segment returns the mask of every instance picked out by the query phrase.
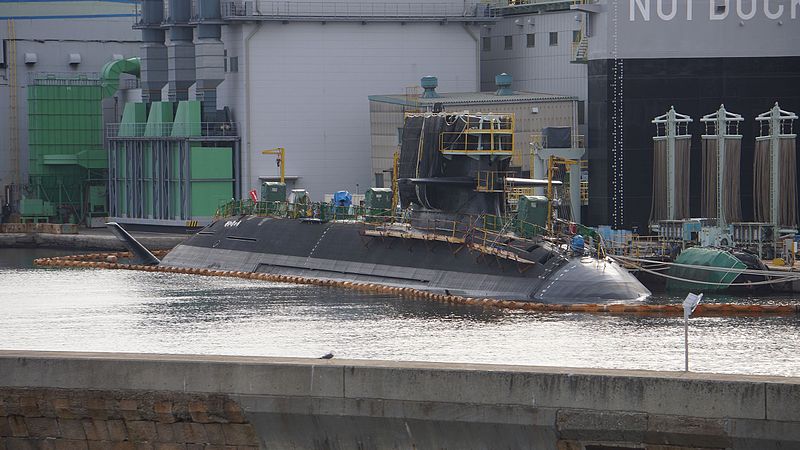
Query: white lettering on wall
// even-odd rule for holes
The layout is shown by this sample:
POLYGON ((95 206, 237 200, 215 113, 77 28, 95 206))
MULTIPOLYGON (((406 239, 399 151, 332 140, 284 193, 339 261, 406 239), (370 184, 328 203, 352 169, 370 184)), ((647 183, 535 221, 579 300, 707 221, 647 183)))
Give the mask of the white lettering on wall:
POLYGON ((740 19, 745 20, 749 20, 753 18, 756 14, 757 10, 757 2, 758 0, 737 0, 737 13, 740 19), (747 14, 743 12, 743 2, 748 1, 750 2, 750 10, 747 14))
POLYGON ((671 21, 677 14, 678 10, 677 4, 677 0, 672 0, 671 12, 668 14, 663 13, 663 4, 664 0, 657 0, 657 13, 660 19, 667 21, 671 21))
POLYGON ((770 10, 770 0, 764 0, 764 12, 767 17, 774 20, 780 18, 783 14, 784 10, 784 6, 781 4, 778 5, 777 13, 772 13, 770 10))
POLYGON ((637 7, 645 21, 650 21, 650 0, 630 0, 630 21, 635 21, 636 15, 636 9, 637 7))
MULTIPOLYGON (((709 3, 709 21, 720 21, 728 19, 746 21, 759 17, 763 9, 763 17, 772 20, 783 19, 785 12, 789 12, 791 19, 797 19, 800 8, 800 0, 702 0, 709 3), (732 13, 733 5, 735 1, 735 13, 732 13), (763 2, 763 8, 758 5, 763 2)), ((671 21, 682 14, 681 8, 686 7, 686 21, 692 21, 694 9, 693 0, 656 0, 655 11, 658 18, 663 21, 671 21)), ((653 0, 629 0, 629 17, 630 21, 642 20, 646 22, 650 22, 653 6, 653 0)))
POLYGON ((709 17, 711 21, 718 20, 724 20, 728 15, 730 6, 729 4, 729 0, 723 0, 721 3, 716 0, 709 0, 710 9, 710 13, 709 17), (724 11, 721 11, 718 15, 717 9, 718 5, 724 7, 724 11))

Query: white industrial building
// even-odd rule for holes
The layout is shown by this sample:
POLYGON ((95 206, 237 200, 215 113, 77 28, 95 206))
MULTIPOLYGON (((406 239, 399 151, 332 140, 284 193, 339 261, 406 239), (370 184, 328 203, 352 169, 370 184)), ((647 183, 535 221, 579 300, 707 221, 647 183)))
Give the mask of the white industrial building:
MULTIPOLYGON (((480 24, 491 22, 488 8, 474 0, 449 0, 433 3, 424 0, 386 1, 253 1, 192 2, 186 25, 194 27, 194 42, 175 39, 173 23, 187 16, 163 1, 162 29, 168 30, 159 45, 152 25, 140 22, 146 3, 101 2, 93 12, 86 2, 60 1, 60 7, 47 13, 36 12, 35 2, 4 3, 2 16, 15 18, 16 38, 2 33, 4 40, 16 42, 18 93, 14 109, 9 106, 7 63, 3 60, 4 76, 0 93, 0 123, 10 124, 9 114, 16 114, 17 153, 10 152, 11 139, 2 139, 0 150, 2 184, 25 183, 26 140, 27 132, 24 86, 27 72, 98 72, 103 64, 116 56, 142 56, 142 92, 120 92, 116 114, 109 114, 107 122, 117 122, 124 100, 151 100, 184 100, 188 79, 188 99, 201 99, 198 79, 210 80, 203 94, 209 100, 218 68, 225 72, 216 88, 218 108, 228 107, 241 135, 241 193, 258 187, 261 181, 278 178, 275 158, 261 155, 263 148, 286 147, 285 169, 291 187, 307 188, 314 199, 322 199, 324 194, 345 188, 353 192, 371 187, 372 179, 368 95, 394 91, 399 87, 414 86, 423 75, 436 72, 443 90, 465 92, 480 90, 480 24), (199 26, 221 24, 221 36, 217 42, 199 42, 199 26), (18 180, 11 180, 8 171, 10 157, 18 154, 22 170, 18 180), (219 11, 218 18, 207 20, 210 8, 219 11), (69 61, 69 55, 79 55, 81 62, 69 61), (25 63, 26 56, 37 61, 25 63), (151 33, 143 41, 142 32, 151 33), (145 73, 154 66, 157 72, 145 73)), ((11 124, 3 136, 12 135, 11 124)))
MULTIPOLYGON (((36 67, 19 63, 22 71, 96 71, 115 55, 142 57, 142 92, 120 92, 118 104, 131 100, 203 100, 214 108, 228 107, 241 139, 239 193, 243 194, 269 180, 277 180, 279 172, 274 156, 261 155, 261 149, 286 148, 285 170, 289 188, 307 188, 315 201, 336 190, 362 191, 375 183, 370 132, 370 95, 396 92, 417 86, 421 76, 436 74, 440 91, 469 93, 494 90, 494 76, 504 72, 513 74, 515 91, 542 92, 579 100, 570 124, 583 124, 586 89, 586 64, 575 64, 583 24, 565 1, 534 2, 530 5, 492 7, 476 0, 332 1, 201 0, 190 2, 149 0, 140 4, 109 2, 125 11, 102 10, 102 17, 40 20, 27 19, 17 10, 18 54, 37 52, 36 67), (145 8, 164 10, 152 23, 142 19, 145 8), (79 65, 67 63, 67 55, 78 52, 83 59, 79 65), (24 50, 29 46, 40 46, 39 50, 24 50), (44 35, 45 43, 34 41, 44 35)), ((20 156, 24 166, 26 126, 23 94, 18 95, 17 106, 20 156)), ((4 138, 0 152, 3 162, 9 158, 9 140, 4 138)), ((82 2, 63 1, 64 8, 78 8, 82 2)), ((121 109, 109 114, 108 122, 118 120, 121 109)), ((0 119, 7 119, 10 108, 2 107, 0 119)))
POLYGON ((542 92, 578 98, 580 105, 579 124, 584 125, 585 102, 588 96, 587 59, 588 43, 584 13, 571 8, 576 2, 564 0, 531 0, 514 2, 491 9, 497 22, 484 24, 481 28, 481 84, 483 90, 493 90, 495 75, 503 72, 514 75, 512 88, 519 91, 542 92))
POLYGON ((442 89, 454 92, 471 92, 479 89, 479 42, 480 24, 488 21, 485 8, 471 1, 453 0, 433 3, 422 0, 400 2, 389 1, 366 3, 358 1, 318 2, 270 2, 222 4, 224 25, 222 38, 227 58, 225 80, 218 88, 219 105, 229 105, 239 126, 242 142, 242 192, 257 187, 260 181, 276 180, 279 172, 274 157, 261 155, 261 149, 286 147, 286 173, 289 186, 308 189, 313 198, 321 200, 324 194, 339 190, 362 191, 372 185, 369 95, 417 85, 419 79, 430 72, 438 75, 442 89))

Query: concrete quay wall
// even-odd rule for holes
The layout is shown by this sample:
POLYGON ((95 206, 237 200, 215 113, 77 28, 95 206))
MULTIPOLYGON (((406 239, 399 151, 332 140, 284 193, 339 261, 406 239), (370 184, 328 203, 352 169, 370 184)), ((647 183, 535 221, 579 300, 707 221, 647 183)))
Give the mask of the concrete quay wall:
MULTIPOLYGON (((92 234, 57 234, 35 233, 0 233, 0 248, 41 248, 60 249, 80 251, 127 251, 122 242, 112 235, 96 233, 92 234)), ((185 240, 186 235, 160 235, 150 236, 137 234, 135 237, 150 250, 167 250, 171 249, 185 240)))
POLYGON ((314 449, 525 449, 583 450, 624 449, 674 450, 683 449, 800 449, 800 382, 798 378, 462 364, 216 356, 0 351, 0 450, 22 448, 82 448, 224 449, 241 448, 314 449))

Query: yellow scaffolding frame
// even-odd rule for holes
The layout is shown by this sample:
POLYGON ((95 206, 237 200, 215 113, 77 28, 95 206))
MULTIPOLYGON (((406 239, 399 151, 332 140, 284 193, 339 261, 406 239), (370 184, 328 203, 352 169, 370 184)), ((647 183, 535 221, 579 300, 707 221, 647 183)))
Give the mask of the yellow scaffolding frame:
POLYGON ((480 121, 475 124, 481 127, 472 127, 473 123, 468 123, 466 128, 460 132, 442 132, 439 137, 439 149, 442 154, 454 154, 506 155, 513 156, 514 148, 514 139, 515 121, 514 114, 505 113, 501 114, 490 114, 482 115, 480 121), (463 136, 463 141, 457 138, 449 147, 445 147, 445 136, 453 136, 458 137, 463 136), (470 142, 470 136, 477 136, 481 138, 476 142, 470 142), (477 148, 486 146, 483 136, 488 137, 488 148, 477 148), (508 144, 508 148, 503 148, 504 144, 508 144), (464 146, 456 146, 462 142, 464 146), (488 128, 483 127, 488 124, 488 128))

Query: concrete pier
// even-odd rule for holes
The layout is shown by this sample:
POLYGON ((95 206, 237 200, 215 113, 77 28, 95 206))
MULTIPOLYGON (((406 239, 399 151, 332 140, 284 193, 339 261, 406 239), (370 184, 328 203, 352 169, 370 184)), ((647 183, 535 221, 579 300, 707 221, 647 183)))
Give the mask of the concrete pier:
POLYGON ((233 446, 287 449, 521 449, 594 450, 611 449, 773 449, 800 448, 800 378, 461 364, 247 357, 0 351, 0 438, 8 449, 49 441, 59 448, 98 448, 129 445, 147 448, 215 449, 233 446))
MULTIPOLYGON (((104 229, 85 231, 78 234, 19 233, 0 233, 0 248, 41 248, 60 249, 80 251, 122 251, 127 250, 119 240, 104 229)), ((166 250, 171 249, 186 239, 188 235, 174 234, 134 233, 135 237, 144 245, 151 250, 166 250)))

